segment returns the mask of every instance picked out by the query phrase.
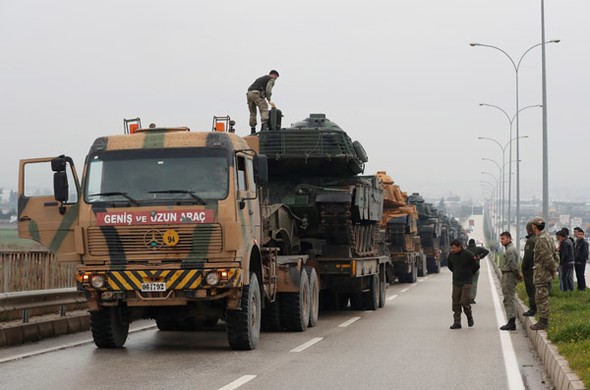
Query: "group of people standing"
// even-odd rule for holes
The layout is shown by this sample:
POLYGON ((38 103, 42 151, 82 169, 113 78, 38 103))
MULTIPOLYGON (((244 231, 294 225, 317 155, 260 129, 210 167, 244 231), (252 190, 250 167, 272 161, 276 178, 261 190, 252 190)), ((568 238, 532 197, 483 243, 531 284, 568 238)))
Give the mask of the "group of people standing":
MULTIPOLYGON (((573 275, 575 270, 579 290, 586 290, 585 267, 589 255, 588 243, 584 237, 584 231, 579 227, 574 228, 575 242, 569 235, 569 230, 565 227, 556 234, 559 245, 557 249, 552 237, 545 229, 545 221, 538 217, 526 224, 527 234, 521 268, 519 264, 519 253, 513 243, 511 234, 507 231, 501 233, 499 239, 505 250, 499 266, 502 276, 503 303, 508 321, 500 330, 516 330, 516 284, 524 279, 525 286, 529 301, 529 310, 523 313, 523 316, 533 316, 539 313, 539 321, 529 327, 533 330, 544 330, 548 328, 549 318, 549 294, 554 276, 558 270, 561 291, 570 291, 574 289, 573 275)), ((454 321, 450 329, 461 329, 461 316, 463 311, 470 327, 474 325, 473 315, 471 305, 476 303, 475 299, 480 266, 479 261, 490 253, 486 248, 476 246, 474 240, 470 240, 467 248, 463 249, 460 241, 456 240, 451 243, 451 252, 448 259, 448 266, 453 275, 452 309, 454 321)))

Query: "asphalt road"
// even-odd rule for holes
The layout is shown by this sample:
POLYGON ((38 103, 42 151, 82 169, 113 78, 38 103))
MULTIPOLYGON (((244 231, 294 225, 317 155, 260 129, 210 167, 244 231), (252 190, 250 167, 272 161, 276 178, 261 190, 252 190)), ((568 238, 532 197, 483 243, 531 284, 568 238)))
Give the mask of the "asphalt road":
MULTIPOLYGON (((387 289, 387 306, 377 311, 346 311, 322 312, 317 326, 301 333, 263 333, 256 351, 229 351, 222 323, 215 330, 198 332, 160 332, 147 320, 132 325, 139 330, 131 334, 124 348, 119 350, 100 350, 95 347, 88 332, 0 350, 0 389, 103 389, 107 388, 146 389, 346 389, 551 389, 520 324, 516 332, 501 332, 497 327, 506 322, 501 312, 501 300, 493 292, 499 282, 492 276, 488 262, 483 260, 477 302, 474 308, 475 327, 457 330, 448 329, 452 322, 451 301, 451 273, 444 267, 440 273, 420 278, 416 284, 397 284, 387 289)), ((477 228, 471 235, 476 238, 477 228)))

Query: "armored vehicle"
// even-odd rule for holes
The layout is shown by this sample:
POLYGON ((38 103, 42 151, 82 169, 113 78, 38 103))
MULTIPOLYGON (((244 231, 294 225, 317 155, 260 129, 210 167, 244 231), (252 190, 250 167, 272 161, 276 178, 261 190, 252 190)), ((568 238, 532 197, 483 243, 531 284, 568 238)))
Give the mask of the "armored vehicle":
POLYGON ((442 231, 440 217, 431 203, 425 202, 424 198, 418 193, 414 193, 407 198, 409 203, 416 206, 419 215, 420 227, 420 236, 422 249, 427 259, 427 273, 439 273, 441 265, 441 245, 440 241, 442 231))

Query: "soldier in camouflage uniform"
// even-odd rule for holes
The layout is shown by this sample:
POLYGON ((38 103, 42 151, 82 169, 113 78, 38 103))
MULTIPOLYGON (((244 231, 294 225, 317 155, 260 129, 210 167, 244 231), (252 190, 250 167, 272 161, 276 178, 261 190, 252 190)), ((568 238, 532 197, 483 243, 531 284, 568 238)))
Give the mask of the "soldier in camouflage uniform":
POLYGON ((548 328, 549 314, 549 294, 554 276, 556 271, 557 263, 554 240, 545 230, 545 222, 541 217, 537 217, 532 220, 532 227, 534 232, 537 236, 534 249, 534 272, 533 279, 535 287, 535 299, 540 317, 539 321, 535 324, 529 327, 533 330, 545 330, 548 328))
POLYGON ((536 237, 532 227, 532 222, 528 222, 526 226, 527 233, 526 240, 522 262, 522 272, 529 303, 529 310, 523 313, 523 316, 534 316, 537 311, 537 307, 535 299, 535 287, 533 282, 534 252, 533 254, 536 237))
POLYGON ((261 130, 265 130, 268 129, 269 114, 267 101, 273 107, 275 107, 274 103, 271 101, 272 91, 275 81, 279 77, 279 73, 275 70, 271 70, 268 75, 262 76, 256 79, 248 89, 247 94, 247 104, 249 109, 250 115, 249 123, 251 128, 251 133, 254 134, 257 121, 257 107, 260 112, 261 122, 261 130))
POLYGON ((519 263, 519 255, 518 251, 512 242, 512 238, 510 232, 506 231, 500 234, 500 239, 501 243, 505 248, 505 250, 500 267, 502 274, 502 278, 501 282, 504 299, 503 300, 506 316, 508 318, 508 322, 504 325, 500 327, 500 330, 516 330, 515 318, 516 316, 516 285, 522 278, 518 267, 519 263))

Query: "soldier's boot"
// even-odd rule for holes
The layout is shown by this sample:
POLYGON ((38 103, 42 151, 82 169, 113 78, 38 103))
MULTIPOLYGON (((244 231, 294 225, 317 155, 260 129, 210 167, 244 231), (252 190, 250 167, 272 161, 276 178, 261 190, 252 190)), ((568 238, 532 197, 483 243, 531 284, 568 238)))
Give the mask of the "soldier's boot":
POLYGON ((468 326, 471 327, 474 325, 474 321, 473 316, 468 316, 470 317, 467 317, 468 326))
POLYGON ((450 327, 450 329, 461 329, 462 327, 460 323, 453 323, 450 327))
POLYGON ((531 308, 532 309, 530 309, 522 314, 523 316, 530 317, 535 315, 536 314, 536 310, 531 308))
POLYGON ((538 322, 530 326, 530 329, 533 330, 537 331, 538 330, 547 330, 548 328, 548 319, 546 318, 540 318, 538 322))
POLYGON ((251 134, 255 134, 256 132, 256 128, 255 127, 251 127, 251 134))
POLYGON ((507 323, 499 328, 501 330, 506 330, 510 331, 512 330, 516 330, 515 318, 510 318, 508 322, 509 323, 507 323))

